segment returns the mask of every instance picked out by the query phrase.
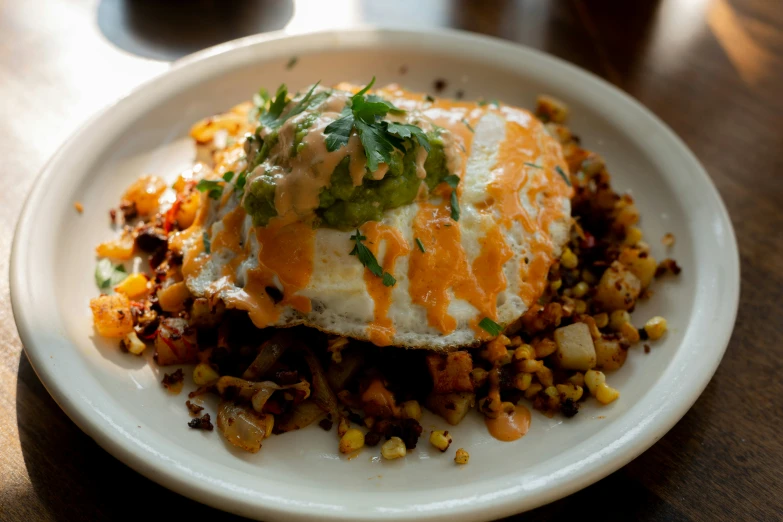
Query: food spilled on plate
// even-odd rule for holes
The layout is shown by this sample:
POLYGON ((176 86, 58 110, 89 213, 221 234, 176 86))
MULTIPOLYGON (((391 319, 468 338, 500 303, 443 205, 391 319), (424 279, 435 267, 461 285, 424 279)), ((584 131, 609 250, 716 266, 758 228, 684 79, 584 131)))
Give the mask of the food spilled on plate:
MULTIPOLYGON (((659 339, 667 330, 665 318, 653 317, 638 329, 629 317, 638 300, 650 296, 653 279, 680 272, 674 260, 655 261, 637 226, 640 216, 631 196, 614 193, 603 158, 585 149, 565 125, 568 107, 552 97, 540 96, 534 113, 494 101, 456 101, 410 92, 394 84, 374 90, 374 80, 364 87, 342 83, 330 89, 318 84, 291 95, 283 85, 271 96, 263 89, 250 101, 196 124, 190 132, 196 147, 196 163, 169 187, 161 178, 145 174, 128 188, 110 218, 122 229, 119 237, 97 247, 96 283, 104 293, 90 302, 97 334, 119 340, 122 349, 136 356, 153 351, 155 365, 180 367, 164 376, 163 384, 172 394, 182 391, 186 365, 195 385, 186 402, 193 429, 218 430, 229 443, 251 452, 259 451, 265 438, 315 424, 337 434, 342 454, 377 445, 384 459, 398 458, 415 449, 422 435, 443 453, 453 444, 449 429, 477 408, 493 437, 507 442, 521 438, 534 420, 530 408, 548 416, 574 417, 585 400, 607 405, 620 398, 603 373, 619 369, 635 346, 659 339), (419 421, 424 407, 443 418, 443 429, 425 433, 419 421), (142 255, 150 270, 132 272, 124 265, 142 255), (216 412, 205 411, 208 394, 220 398, 216 412)), ((470 456, 461 447, 454 453, 455 463, 466 464, 470 456)))

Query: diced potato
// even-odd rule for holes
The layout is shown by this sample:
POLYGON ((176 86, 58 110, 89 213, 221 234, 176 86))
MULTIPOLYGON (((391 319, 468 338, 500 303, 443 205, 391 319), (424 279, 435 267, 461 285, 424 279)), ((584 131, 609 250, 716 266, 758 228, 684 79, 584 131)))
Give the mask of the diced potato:
POLYGON ((147 283, 149 282, 145 274, 139 273, 133 273, 123 280, 120 284, 115 287, 115 291, 125 295, 132 300, 138 300, 146 296, 149 291, 147 283))
POLYGON ((185 319, 179 318, 167 318, 162 320, 157 332, 155 340, 156 356, 158 364, 162 366, 173 364, 182 364, 192 362, 198 359, 197 339, 196 332, 190 327, 185 319))
POLYGON ((657 260, 647 252, 638 248, 624 248, 620 254, 619 261, 639 279, 642 288, 648 287, 654 277, 657 266, 657 260))
POLYGON ((185 309, 185 301, 192 296, 191 295, 184 281, 169 285, 169 286, 158 291, 158 300, 162 310, 166 312, 177 312, 185 309))
POLYGON ((94 324, 98 334, 104 337, 117 338, 122 338, 133 331, 133 320, 128 297, 122 294, 117 294, 113 295, 102 295, 91 300, 90 305, 93 315, 94 324))
POLYGON ((584 371, 593 368, 596 364, 596 353, 591 333, 589 327, 583 323, 574 323, 570 325, 556 329, 554 333, 555 341, 557 345, 557 350, 555 353, 555 358, 559 366, 564 369, 577 370, 584 371))
POLYGON ((99 244, 96 248, 96 255, 100 257, 105 257, 120 260, 128 260, 132 258, 134 253, 135 242, 131 234, 127 233, 123 233, 121 237, 99 244))
POLYGON ((556 123, 564 123, 568 117, 568 108, 565 103, 551 96, 545 95, 541 95, 537 97, 536 110, 536 115, 548 122, 549 121, 556 123))
POLYGON ((209 384, 218 380, 221 377, 213 367, 206 363, 200 363, 195 366, 193 373, 193 380, 196 385, 200 386, 209 384))
POLYGON ((439 394, 431 393, 427 399, 426 405, 429 409, 446 420, 450 425, 457 425, 466 415, 475 404, 475 394, 464 392, 459 393, 439 394))
POLYGON ((195 219, 197 211, 199 209, 202 196, 200 192, 195 191, 190 194, 181 202, 176 210, 174 218, 176 221, 180 229, 185 229, 191 226, 195 219))
POLYGON ((210 304, 209 299, 205 298, 196 298, 190 308, 190 324, 199 328, 213 328, 219 325, 225 312, 225 305, 221 299, 214 306, 210 304))
POLYGON ((594 300, 606 310, 627 310, 633 307, 641 291, 641 283, 638 277, 629 270, 619 261, 615 261, 604 273, 599 282, 594 300))
POLYGON ((368 386, 362 391, 361 398, 364 408, 365 414, 375 417, 382 418, 389 418, 398 416, 400 412, 394 396, 386 387, 381 379, 377 378, 372 380, 368 386))
POLYGON ((628 350, 622 348, 621 344, 618 340, 612 339, 598 338, 594 343, 596 358, 596 367, 606 371, 611 371, 619 369, 624 363, 628 354, 628 350))
POLYGON ((428 368, 432 377, 434 385, 434 392, 440 394, 458 392, 473 392, 473 385, 470 377, 473 367, 472 358, 469 352, 465 351, 458 351, 449 353, 445 355, 437 354, 428 354, 426 358, 428 368))
POLYGON ((156 176, 147 175, 143 175, 128 187, 122 198, 123 204, 134 204, 137 211, 140 216, 147 216, 157 212, 159 205, 159 198, 166 189, 166 184, 164 180, 156 176))

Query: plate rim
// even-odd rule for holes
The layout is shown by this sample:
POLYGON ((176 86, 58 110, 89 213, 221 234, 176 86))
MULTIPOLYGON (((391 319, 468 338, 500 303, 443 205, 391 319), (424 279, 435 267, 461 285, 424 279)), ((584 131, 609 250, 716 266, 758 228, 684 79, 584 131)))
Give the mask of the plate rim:
POLYGON ((414 509, 371 513, 374 517, 388 519, 469 520, 510 515, 548 503, 573 493, 619 469, 650 447, 675 425, 694 404, 715 373, 729 343, 738 311, 740 290, 740 260, 735 232, 723 200, 705 169, 687 145, 659 118, 637 100, 603 79, 564 60, 539 50, 497 38, 453 29, 402 29, 398 27, 359 26, 351 28, 298 33, 279 31, 243 37, 199 51, 173 62, 169 69, 153 76, 117 98, 77 127, 46 163, 37 176, 27 196, 14 232, 9 269, 11 305, 18 332, 31 365, 52 397, 77 426, 117 459, 148 478, 182 495, 224 510, 247 516, 268 518, 326 516, 331 519, 364 519, 368 512, 339 511, 324 513, 322 506, 285 502, 278 498, 255 499, 235 493, 231 498, 230 488, 214 489, 214 484, 200 482, 188 473, 180 474, 126 443, 114 431, 106 429, 105 420, 67 400, 65 389, 69 385, 48 370, 35 346, 34 312, 22 292, 27 275, 24 261, 30 254, 23 238, 35 220, 35 202, 39 199, 54 166, 79 137, 120 104, 137 96, 155 83, 176 72, 232 51, 273 41, 286 40, 296 43, 330 36, 335 37, 328 50, 350 47, 350 42, 339 37, 360 38, 368 34, 393 33, 469 43, 516 53, 555 64, 619 98, 639 112, 681 153, 707 189, 709 197, 717 204, 718 216, 725 228, 730 272, 728 280, 730 301, 724 315, 728 319, 714 339, 721 346, 707 367, 701 368, 697 379, 690 384, 686 399, 674 404, 667 412, 655 412, 657 424, 648 431, 629 438, 615 448, 612 459, 596 466, 594 470, 581 473, 536 492, 535 499, 524 497, 516 499, 508 495, 480 497, 470 504, 442 502, 423 510, 418 505, 414 509))

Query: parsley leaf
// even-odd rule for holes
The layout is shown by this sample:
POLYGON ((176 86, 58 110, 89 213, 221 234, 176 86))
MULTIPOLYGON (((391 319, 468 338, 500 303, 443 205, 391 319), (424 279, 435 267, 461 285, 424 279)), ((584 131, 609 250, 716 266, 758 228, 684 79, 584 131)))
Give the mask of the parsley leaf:
POLYGON ((104 258, 97 263, 95 271, 95 280, 98 287, 102 290, 110 289, 126 279, 128 275, 124 266, 122 265, 113 265, 109 259, 104 258))
POLYGON ((310 107, 318 105, 327 99, 331 95, 331 91, 323 91, 313 95, 313 92, 320 83, 320 82, 315 83, 302 99, 282 118, 278 119, 275 125, 277 127, 281 126, 287 120, 299 114, 310 107))
POLYGON ((455 189, 459 183, 460 179, 457 175, 448 175, 441 180, 446 183, 453 189, 455 189))
POLYGON ((418 247, 422 253, 426 253, 425 247, 424 246, 422 242, 419 238, 415 238, 415 241, 418 247))
POLYGON ((232 171, 228 171, 221 177, 227 182, 231 182, 234 176, 234 172, 232 171))
POLYGON ((324 133, 327 135, 326 140, 327 151, 332 152, 344 146, 347 145, 354 123, 354 117, 351 107, 346 106, 341 113, 341 117, 332 122, 325 128, 324 133))
POLYGON ((457 197, 456 189, 453 189, 451 195, 450 201, 451 209, 451 217, 454 221, 458 221, 460 217, 460 209, 457 197))
POLYGON ((287 97, 288 93, 286 85, 282 84, 277 91, 274 100, 270 101, 269 109, 263 110, 258 122, 262 125, 271 126, 277 120, 278 120, 287 103, 287 97))
POLYGON ((388 133, 398 136, 403 139, 415 137, 419 144, 429 153, 431 149, 429 141, 423 130, 418 126, 410 124, 402 124, 391 122, 387 122, 386 127, 388 133))
POLYGON ((524 162, 524 165, 532 167, 537 169, 541 169, 544 168, 534 163, 528 162, 524 162))
POLYGON ((298 61, 298 57, 296 56, 292 56, 289 60, 286 65, 286 69, 290 70, 291 69, 295 66, 298 61))
POLYGON ((235 183, 234 190, 238 192, 241 198, 242 193, 243 195, 245 184, 246 184, 247 170, 243 170, 239 175, 235 183))
POLYGON ((556 172, 560 175, 569 187, 573 186, 569 178, 560 166, 556 166, 555 168, 556 172))
POLYGON ((202 179, 198 183, 196 186, 196 189, 202 192, 207 192, 209 197, 216 200, 219 199, 223 191, 223 187, 219 181, 202 179))
POLYGON ((359 120, 355 120, 354 125, 358 133, 364 149, 367 160, 367 167, 371 173, 377 171, 379 163, 390 163, 391 154, 395 148, 394 144, 389 140, 382 127, 365 123, 359 120))
POLYGON ((351 240, 355 241, 354 249, 349 253, 358 257, 360 262, 375 276, 382 277, 384 286, 392 286, 396 283, 396 279, 388 272, 384 272, 374 255, 362 242, 368 238, 364 237, 357 228, 355 235, 350 236, 351 240))
POLYGON ((493 336, 498 336, 503 330, 502 326, 497 323, 489 318, 485 317, 479 322, 479 326, 493 336))
POLYGON ((211 254, 211 240, 207 232, 205 231, 204 231, 202 236, 204 248, 204 252, 207 254, 211 254))

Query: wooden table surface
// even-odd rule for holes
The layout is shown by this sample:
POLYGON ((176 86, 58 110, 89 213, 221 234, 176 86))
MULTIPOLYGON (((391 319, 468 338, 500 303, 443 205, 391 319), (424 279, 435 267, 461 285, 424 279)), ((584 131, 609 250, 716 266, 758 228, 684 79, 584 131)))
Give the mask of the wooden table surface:
POLYGON ((144 80, 165 71, 170 60, 220 41, 283 27, 300 30, 349 25, 357 22, 406 24, 421 27, 454 27, 498 36, 552 53, 606 78, 641 101, 679 134, 705 165, 728 207, 739 240, 742 268, 741 306, 731 344, 713 380, 687 415, 655 446, 624 468, 583 491, 513 520, 546 520, 583 517, 588 507, 605 520, 783 520, 783 147, 783 3, 779 0, 707 0, 439 1, 431 0, 330 2, 336 7, 313 17, 313 1, 232 2, 216 0, 134 0, 27 0, 0 4, 0 182, 0 394, 0 521, 80 520, 104 521, 158 514, 184 520, 197 516, 237 520, 170 492, 125 467, 83 434, 55 405, 23 355, 8 299, 8 261, 14 225, 35 176, 55 150, 88 116, 144 80))

